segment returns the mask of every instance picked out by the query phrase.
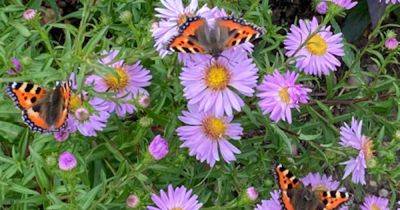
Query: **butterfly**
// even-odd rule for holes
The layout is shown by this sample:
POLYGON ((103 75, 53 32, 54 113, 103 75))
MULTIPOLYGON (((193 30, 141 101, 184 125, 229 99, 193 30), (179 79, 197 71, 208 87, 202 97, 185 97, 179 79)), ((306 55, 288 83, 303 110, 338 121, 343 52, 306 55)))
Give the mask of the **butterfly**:
POLYGON ((277 177, 278 184, 281 192, 281 201, 283 206, 285 210, 336 210, 343 204, 350 200, 350 194, 346 192, 334 191, 318 191, 320 190, 313 191, 310 186, 304 186, 302 182, 293 175, 290 171, 280 164, 275 167, 275 173, 277 177))
POLYGON ((47 90, 37 85, 25 82, 12 82, 7 85, 6 92, 12 99, 17 107, 22 111, 22 117, 25 123, 34 131, 42 133, 51 132, 57 132, 66 126, 66 120, 68 116, 68 109, 70 97, 70 86, 69 82, 57 82, 55 87, 51 90, 47 90))
POLYGON ((223 17, 216 19, 214 27, 210 27, 207 23, 206 19, 199 16, 192 17, 189 17, 186 22, 179 26, 179 34, 171 39, 168 45, 168 49, 171 51, 185 53, 193 53, 210 54, 214 57, 218 57, 225 49, 242 44, 246 42, 251 42, 259 38, 265 33, 264 29, 246 22, 244 19, 238 18, 231 16, 223 17))

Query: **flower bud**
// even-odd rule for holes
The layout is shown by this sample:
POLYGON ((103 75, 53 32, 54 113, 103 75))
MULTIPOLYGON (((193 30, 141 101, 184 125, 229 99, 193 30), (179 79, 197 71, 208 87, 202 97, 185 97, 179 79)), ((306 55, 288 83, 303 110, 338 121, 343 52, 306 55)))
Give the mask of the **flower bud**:
POLYGON ((126 200, 126 204, 128 208, 133 208, 138 207, 139 201, 140 201, 138 197, 136 195, 132 194, 131 195, 130 194, 126 200))
POLYGON ((250 199, 252 201, 256 201, 258 197, 259 194, 258 194, 257 190, 253 187, 249 187, 248 189, 247 187, 246 194, 249 200, 250 199))
POLYGON ((160 160, 164 158, 168 153, 169 151, 168 142, 159 135, 157 135, 151 142, 148 149, 150 154, 156 160, 160 160))
POLYGON ((122 12, 119 17, 121 21, 122 22, 127 24, 127 23, 131 22, 132 18, 132 13, 130 11, 126 10, 122 12))

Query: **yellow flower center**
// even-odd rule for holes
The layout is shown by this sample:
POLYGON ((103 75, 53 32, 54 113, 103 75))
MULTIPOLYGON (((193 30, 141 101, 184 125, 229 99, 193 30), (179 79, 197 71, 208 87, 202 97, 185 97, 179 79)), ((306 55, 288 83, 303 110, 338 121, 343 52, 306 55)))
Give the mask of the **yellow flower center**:
POLYGON ((279 90, 279 94, 281 101, 287 104, 291 103, 290 102, 290 96, 288 91, 288 87, 284 87, 286 88, 281 88, 283 89, 279 90))
POLYGON ((314 55, 320 56, 325 55, 325 54, 327 50, 328 46, 325 40, 318 34, 317 34, 310 38, 306 45, 307 48, 310 53, 314 55))
POLYGON ((175 207, 170 210, 183 210, 183 208, 179 207, 175 207))
POLYGON ((230 75, 227 69, 224 67, 217 64, 213 64, 207 71, 206 73, 205 80, 208 87, 214 90, 221 90, 226 88, 228 84, 230 79, 230 75))
POLYGON ((365 158, 367 161, 373 158, 373 152, 374 154, 373 145, 372 139, 371 141, 370 138, 366 136, 361 137, 365 139, 362 140, 365 142, 362 147, 362 150, 365 156, 365 158))
POLYGON ((217 140, 223 137, 227 128, 227 127, 224 121, 221 119, 214 117, 209 117, 204 120, 202 124, 203 126, 204 132, 205 132, 207 136, 214 140, 217 140))
POLYGON ((115 73, 110 73, 106 75, 105 80, 106 83, 110 90, 114 91, 116 92, 124 89, 128 84, 129 76, 123 67, 119 67, 115 68, 115 73))
POLYGON ((82 106, 82 100, 80 96, 76 94, 71 94, 70 100, 69 103, 69 108, 71 111, 75 111, 77 109, 82 106))
POLYGON ((324 185, 320 184, 321 185, 316 186, 314 190, 315 191, 328 191, 328 190, 324 185))
POLYGON ((371 209, 372 210, 381 210, 381 208, 375 204, 372 204, 371 209))

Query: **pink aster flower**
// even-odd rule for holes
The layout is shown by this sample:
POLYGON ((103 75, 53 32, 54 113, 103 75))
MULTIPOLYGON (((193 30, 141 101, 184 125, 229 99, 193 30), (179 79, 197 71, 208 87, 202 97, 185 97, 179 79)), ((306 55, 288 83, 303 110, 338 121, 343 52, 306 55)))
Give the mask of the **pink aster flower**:
POLYGON ((7 72, 9 75, 15 75, 21 71, 22 67, 20 61, 16 58, 15 57, 11 59, 11 61, 13 65, 7 72))
POLYGON ((152 78, 149 71, 141 66, 140 62, 138 62, 133 65, 127 65, 121 60, 114 61, 119 52, 116 50, 111 50, 104 58, 100 59, 100 63, 112 68, 116 71, 105 75, 106 76, 92 75, 85 79, 86 84, 93 86, 94 90, 100 93, 109 92, 114 93, 108 101, 110 107, 112 107, 112 111, 115 111, 119 117, 123 117, 134 112, 136 108, 133 104, 132 100, 139 95, 142 94, 148 95, 148 92, 143 88, 150 85, 150 79, 152 78))
POLYGON ((340 164, 346 164, 345 173, 343 179, 352 173, 352 182, 357 183, 366 184, 365 179, 365 170, 367 167, 367 161, 373 157, 373 142, 369 137, 362 135, 361 130, 362 132, 362 121, 358 121, 352 118, 351 126, 345 123, 340 129, 340 144, 344 147, 351 147, 359 151, 358 156, 340 164))
POLYGON ((246 190, 246 194, 248 198, 252 201, 258 200, 257 199, 259 194, 257 190, 253 187, 248 187, 246 190))
POLYGON ((400 3, 400 0, 379 0, 379 2, 385 2, 387 4, 395 4, 400 3))
POLYGON ((394 37, 389 37, 391 38, 387 38, 385 42, 385 47, 390 50, 394 50, 398 47, 399 43, 397 39, 394 37))
POLYGON ((66 152, 61 153, 59 157, 58 164, 59 168, 64 171, 69 171, 75 168, 77 164, 77 161, 75 157, 72 153, 66 151, 66 152))
POLYGON ((372 196, 370 195, 366 197, 362 206, 361 205, 361 210, 389 210, 389 201, 388 199, 375 196, 372 196))
POLYGON ((191 0, 187 7, 184 6, 182 0, 160 0, 164 7, 155 8, 156 12, 157 12, 156 17, 160 18, 160 21, 153 23, 151 30, 153 37, 155 41, 155 45, 156 49, 162 57, 170 53, 166 48, 171 38, 178 34, 179 26, 186 22, 188 17, 192 17, 198 15, 203 15, 201 14, 210 10, 205 4, 199 11, 198 9, 198 0, 191 0))
POLYGON ((271 198, 267 200, 262 200, 261 204, 258 204, 254 210, 282 210, 280 199, 280 193, 278 190, 274 190, 276 191, 271 192, 271 198))
POLYGON ((257 96, 260 98, 259 105, 264 114, 270 113, 270 119, 276 122, 280 120, 286 121, 291 124, 292 120, 291 109, 294 108, 299 109, 300 104, 307 103, 309 99, 308 94, 312 90, 304 87, 300 84, 295 84, 298 77, 297 73, 288 71, 283 75, 279 73, 276 69, 272 75, 267 75, 262 83, 257 87, 258 91, 257 96))
POLYGON ((183 123, 188 124, 177 128, 178 136, 183 143, 180 147, 185 147, 189 149, 189 156, 196 156, 196 159, 202 162, 206 161, 212 168, 216 162, 220 160, 220 153, 225 162, 230 162, 236 160, 235 154, 240 154, 240 150, 228 141, 228 139, 239 140, 241 137, 243 129, 239 123, 231 123, 234 117, 222 116, 217 116, 211 112, 202 112, 197 109, 198 108, 189 106, 189 111, 182 111, 183 116, 178 117, 183 123))
POLYGON ((156 160, 160 160, 164 158, 168 153, 169 151, 168 142, 159 135, 157 135, 151 142, 148 149, 152 157, 156 160))
POLYGON ((326 27, 325 26, 319 27, 317 18, 314 17, 312 20, 299 20, 299 26, 293 25, 290 27, 290 31, 287 36, 284 42, 285 48, 287 51, 286 56, 295 58, 296 62, 296 67, 308 74, 321 76, 322 75, 328 75, 331 71, 335 71, 342 63, 334 56, 344 56, 344 53, 341 33, 333 34, 330 26, 326 27), (317 31, 319 31, 311 37, 308 37, 317 31))
POLYGON ((339 186, 339 182, 338 181, 334 181, 331 176, 326 176, 325 174, 321 176, 319 173, 309 173, 309 174, 301 179, 301 180, 305 187, 306 186, 310 185, 313 191, 317 190, 330 191, 337 190, 339 186))
POLYGON ((190 105, 194 105, 198 106, 199 110, 204 112, 213 111, 217 116, 221 116, 225 113, 229 116, 233 115, 233 109, 239 112, 244 105, 244 103, 239 94, 246 96, 252 96, 254 92, 254 88, 257 84, 258 70, 256 66, 243 49, 231 49, 223 52, 221 56, 216 59, 208 55, 203 55, 197 54, 192 56, 193 60, 190 64, 184 67, 180 77, 181 83, 184 87, 184 95, 190 105))
POLYGON ((25 20, 31 20, 36 16, 37 12, 35 9, 27 9, 25 12, 24 10, 23 17, 25 20))
POLYGON ((160 191, 160 195, 152 194, 151 198, 155 204, 155 206, 147 206, 148 210, 184 210, 197 210, 201 208, 203 203, 199 203, 198 199, 198 195, 192 194, 192 190, 187 190, 184 186, 178 187, 174 189, 172 185, 168 185, 168 189, 166 193, 162 190, 160 191))
POLYGON ((140 200, 139 200, 138 196, 134 195, 133 193, 131 196, 130 194, 126 200, 126 203, 127 207, 132 208, 136 208, 139 204, 140 200))

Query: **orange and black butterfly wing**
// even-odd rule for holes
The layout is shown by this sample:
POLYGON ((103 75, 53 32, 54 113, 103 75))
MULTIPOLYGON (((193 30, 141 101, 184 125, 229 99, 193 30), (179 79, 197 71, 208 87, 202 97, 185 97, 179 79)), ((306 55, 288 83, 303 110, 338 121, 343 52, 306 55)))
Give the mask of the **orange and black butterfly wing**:
POLYGON ((14 102, 17 107, 22 110, 25 110, 31 107, 41 99, 45 97, 46 91, 45 89, 37 85, 32 84, 25 82, 13 82, 7 85, 6 92, 11 98, 14 102))
POLYGON ((335 210, 339 208, 342 204, 344 204, 349 201, 351 197, 349 193, 345 192, 335 191, 323 191, 325 192, 320 192, 320 200, 321 202, 324 206, 323 210, 335 210))
POLYGON ((251 42, 257 39, 262 36, 265 32, 264 29, 252 24, 246 22, 244 19, 238 18, 231 16, 226 16, 228 17, 223 17, 218 19, 216 24, 220 27, 227 28, 229 32, 229 36, 227 40, 226 39, 224 44, 225 48, 227 48, 245 43, 246 42, 251 42))
POLYGON ((277 179, 279 188, 281 192, 281 201, 283 205, 286 210, 295 210, 294 206, 291 201, 289 194, 288 196, 288 192, 292 189, 298 189, 302 187, 302 183, 287 169, 285 168, 280 164, 275 167, 275 172, 277 179))
POLYGON ((168 49, 175 52, 188 53, 205 53, 206 50, 205 47, 200 44, 196 37, 196 34, 198 30, 206 25, 207 23, 205 19, 198 16, 194 16, 196 17, 192 17, 188 18, 186 22, 179 27, 179 34, 171 39, 171 40, 168 45, 168 49))
POLYGON ((68 124, 66 124, 68 116, 69 106, 71 91, 69 82, 65 82, 59 90, 62 97, 62 100, 60 101, 61 105, 61 113, 59 113, 59 115, 56 121, 54 126, 56 130, 58 130, 63 128, 68 124))
POLYGON ((34 131, 43 132, 49 128, 49 126, 46 122, 41 115, 42 108, 40 103, 46 96, 46 90, 40 86, 32 84, 25 82, 12 82, 7 86, 6 92, 12 99, 17 107, 22 110, 22 117, 25 123, 34 131))

